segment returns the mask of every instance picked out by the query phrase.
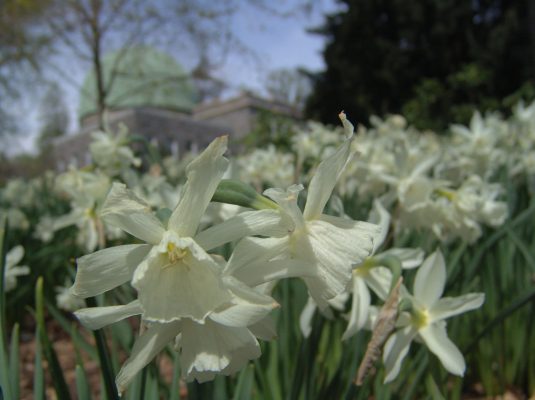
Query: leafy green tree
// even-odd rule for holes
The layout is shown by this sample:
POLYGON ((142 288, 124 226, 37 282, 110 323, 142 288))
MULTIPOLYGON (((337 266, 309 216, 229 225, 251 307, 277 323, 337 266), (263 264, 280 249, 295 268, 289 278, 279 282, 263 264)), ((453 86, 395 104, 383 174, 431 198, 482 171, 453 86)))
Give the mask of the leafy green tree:
POLYGON ((474 109, 496 109, 507 107, 501 99, 511 95, 523 85, 522 94, 530 94, 535 81, 535 6, 531 0, 419 0, 408 2, 400 0, 338 0, 344 10, 326 17, 325 25, 312 31, 326 37, 327 43, 324 52, 326 71, 314 76, 313 94, 308 100, 306 109, 308 116, 334 124, 338 112, 343 109, 357 121, 366 122, 371 114, 403 113, 414 124, 421 128, 443 129, 451 121, 467 122, 474 109))

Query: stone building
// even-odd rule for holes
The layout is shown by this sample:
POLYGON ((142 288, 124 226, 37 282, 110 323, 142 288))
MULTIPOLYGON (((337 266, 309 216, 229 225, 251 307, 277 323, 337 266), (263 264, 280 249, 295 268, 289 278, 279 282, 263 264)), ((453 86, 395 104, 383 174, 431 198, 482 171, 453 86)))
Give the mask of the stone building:
MULTIPOLYGON (((130 49, 127 53, 115 52, 103 58, 104 83, 111 88, 107 100, 106 122, 112 132, 121 123, 126 124, 131 135, 140 135, 159 147, 160 151, 177 155, 187 151, 197 151, 203 148, 217 136, 228 134, 231 149, 238 149, 242 139, 254 129, 259 115, 266 112, 296 120, 301 119, 300 111, 286 104, 264 99, 247 92, 226 100, 218 100, 201 104, 193 80, 173 58, 166 54, 147 47, 130 49)), ((62 138, 55 143, 54 159, 57 169, 63 169, 72 162, 80 166, 89 162, 88 145, 91 139, 90 133, 98 129, 98 120, 96 107, 96 79, 93 73, 88 75, 83 85, 79 110, 80 130, 77 134, 62 138)))

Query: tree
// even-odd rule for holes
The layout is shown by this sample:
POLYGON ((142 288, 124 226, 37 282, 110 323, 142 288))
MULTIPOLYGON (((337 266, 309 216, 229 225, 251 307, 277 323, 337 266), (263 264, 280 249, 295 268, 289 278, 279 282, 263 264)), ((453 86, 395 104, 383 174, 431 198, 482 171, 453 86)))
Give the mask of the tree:
POLYGON ((356 120, 365 123, 371 114, 403 113, 413 123, 422 128, 441 129, 453 121, 466 122, 475 108, 490 109, 503 108, 502 98, 510 95, 527 82, 535 83, 533 30, 528 11, 529 0, 419 0, 409 3, 399 0, 339 0, 345 7, 345 11, 327 16, 325 24, 313 32, 327 37, 327 44, 324 51, 326 71, 314 77, 313 92, 307 103, 307 113, 310 117, 334 123, 338 112, 343 109, 356 120))
POLYGON ((69 114, 67 108, 63 99, 64 95, 57 83, 51 83, 42 100, 40 109, 41 129, 37 141, 38 147, 42 153, 45 153, 47 149, 51 146, 53 140, 66 134, 69 123, 69 114))
POLYGON ((34 22, 40 19, 50 4, 50 0, 1 0, 0 5, 0 139, 9 133, 17 132, 18 123, 11 114, 10 107, 14 99, 17 99, 24 84, 28 82, 28 77, 39 71, 40 67, 39 59, 43 56, 49 44, 49 37, 39 30, 31 29, 34 22))
POLYGON ((297 69, 279 69, 270 72, 267 77, 266 82, 266 90, 273 99, 296 107, 300 109, 304 107, 305 100, 310 93, 310 78, 303 72, 297 69))

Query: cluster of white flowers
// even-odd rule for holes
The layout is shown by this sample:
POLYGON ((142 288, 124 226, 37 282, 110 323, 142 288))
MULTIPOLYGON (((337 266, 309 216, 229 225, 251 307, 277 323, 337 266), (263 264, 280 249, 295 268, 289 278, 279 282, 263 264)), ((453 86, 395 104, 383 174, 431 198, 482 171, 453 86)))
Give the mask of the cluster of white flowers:
POLYGON ((264 199, 267 208, 254 211, 246 211, 199 232, 201 220, 228 166, 228 162, 223 156, 226 150, 226 137, 219 137, 187 167, 187 180, 177 205, 167 219, 159 220, 149 205, 123 184, 114 183, 100 211, 103 220, 140 239, 146 244, 124 245, 101 250, 80 258, 72 293, 83 298, 98 295, 129 281, 137 292, 137 299, 127 305, 81 309, 75 313, 83 323, 94 329, 133 315, 140 315, 147 329, 139 338, 117 378, 118 388, 123 390, 138 371, 169 343, 173 340, 179 352, 185 379, 209 380, 217 374, 230 374, 240 369, 246 362, 259 356, 260 350, 257 338, 268 339, 275 337, 268 313, 278 306, 270 294, 274 282, 285 277, 302 277, 312 297, 321 305, 344 292, 351 278, 353 266, 362 262, 371 252, 375 238, 379 237, 379 227, 370 223, 353 221, 321 214, 340 175, 349 158, 352 132, 350 124, 344 119, 349 136, 335 153, 322 162, 309 186, 306 207, 301 212, 296 201, 302 186, 290 186, 288 190, 270 189, 264 192, 277 203, 264 199), (209 252, 215 247, 239 239, 228 261, 209 252))
POLYGON ((508 214, 506 203, 499 199, 502 189, 500 184, 492 182, 499 170, 507 164, 507 156, 514 152, 504 151, 503 146, 514 125, 509 125, 492 114, 483 119, 477 112, 473 118, 469 128, 457 125, 452 126, 452 136, 440 137, 431 133, 422 133, 406 126, 405 120, 400 116, 392 116, 383 121, 378 118, 372 118, 373 126, 370 130, 362 129, 362 135, 355 141, 354 148, 359 154, 358 159, 349 166, 340 183, 340 192, 350 198, 381 198, 384 204, 395 216, 392 222, 398 232, 407 229, 429 229, 439 239, 446 242, 458 237, 472 243, 482 235, 481 224, 496 227, 502 225, 508 214))
MULTIPOLYGON (((310 319, 316 308, 327 317, 351 304, 344 341, 362 329, 375 329, 380 307, 372 303, 372 297, 385 304, 396 293, 399 298, 394 331, 385 339, 383 355, 387 382, 395 378, 414 338, 424 342, 449 372, 462 376, 465 366, 461 353, 446 335, 446 318, 480 307, 484 294, 474 293, 454 298, 441 298, 446 279, 445 261, 439 249, 427 255, 422 249, 388 247, 401 232, 417 229, 434 233, 435 244, 458 239, 473 243, 482 235, 484 226, 499 227, 509 214, 497 176, 506 174, 511 180, 525 180, 535 191, 535 103, 529 106, 519 105, 508 121, 494 114, 475 114, 469 127, 453 125, 449 137, 411 129, 403 117, 371 118, 371 129, 360 128, 353 138, 353 127, 341 113, 344 129, 331 130, 319 124, 312 124, 292 137, 290 150, 283 152, 271 146, 238 157, 232 165, 225 157, 227 137, 216 138, 199 156, 186 155, 179 160, 171 158, 141 174, 135 168, 141 163, 128 146, 127 132, 95 134, 90 148, 95 164, 37 181, 12 180, 0 192, 0 213, 7 216, 13 229, 28 230, 30 224, 24 211, 36 206, 36 195, 45 189, 70 206, 65 215, 42 215, 32 234, 45 242, 53 239, 56 232, 68 226, 77 226, 77 244, 90 254, 77 259, 77 274, 72 288, 57 287, 57 304, 71 311, 83 306, 81 299, 96 296, 128 283, 134 290, 136 299, 127 304, 81 309, 75 313, 85 326, 95 330, 128 317, 141 316, 141 331, 130 356, 116 378, 121 391, 148 362, 171 342, 179 353, 184 379, 204 381, 236 372, 261 353, 258 339, 271 340, 277 335, 269 314, 279 304, 271 297, 274 286, 281 278, 298 277, 305 283, 310 297, 299 322, 305 335, 311 331, 310 319), (251 202, 210 203, 226 178, 236 178, 256 189, 254 200, 246 190, 236 196, 251 202), (354 209, 374 203, 367 223, 348 218, 343 206, 354 201, 354 209), (394 286, 403 270, 418 268, 412 293, 403 285, 394 286), (230 254, 224 258, 215 250, 225 244, 230 254), (123 245, 106 248, 106 243, 119 240, 123 245), (331 196, 336 187, 340 196, 331 196)), ((17 267, 23 249, 17 246, 8 258, 5 281, 7 291, 16 285, 14 276, 29 273, 28 267, 17 267)))
MULTIPOLYGON (((227 143, 226 137, 219 138, 189 164, 186 170, 187 180, 176 204, 166 215, 154 211, 150 204, 123 183, 114 183, 98 213, 106 225, 118 227, 142 242, 103 249, 78 259, 78 270, 71 294, 82 298, 96 296, 129 282, 136 291, 138 297, 128 304, 80 309, 74 314, 91 330, 139 314, 145 328, 137 340, 130 356, 116 378, 118 389, 123 391, 136 374, 172 341, 180 355, 181 369, 186 380, 207 381, 219 374, 232 374, 260 355, 259 339, 272 340, 276 333, 268 314, 279 305, 270 295, 277 281, 290 277, 302 278, 310 296, 309 306, 301 320, 304 329, 315 305, 327 315, 331 306, 340 308, 349 295, 354 295, 345 340, 360 329, 373 326, 377 308, 371 305, 370 288, 384 301, 389 295, 395 274, 388 269, 388 258, 398 260, 402 268, 414 268, 422 263, 425 254, 419 249, 390 249, 380 252, 390 225, 390 216, 381 203, 377 201, 369 223, 324 214, 325 207, 337 182, 352 158, 353 126, 341 115, 346 136, 317 167, 307 186, 306 202, 301 210, 298 199, 305 186, 298 184, 289 185, 287 189, 269 188, 249 202, 253 210, 235 210, 203 230, 206 211, 229 165, 224 155, 227 143), (215 248, 229 242, 237 242, 228 258, 211 253, 215 248)), ((463 375, 464 361, 459 351, 452 362, 445 354, 454 346, 447 338, 444 324, 434 324, 444 318, 481 306, 483 295, 476 294, 468 305, 462 300, 437 302, 445 282, 444 263, 431 262, 441 255, 437 252, 426 260, 418 273, 414 297, 403 287, 404 298, 411 300, 412 308, 398 317, 403 329, 395 332, 385 346, 385 362, 389 380, 393 379, 408 348, 408 341, 401 347, 394 342, 410 327, 410 339, 419 334, 450 372, 463 375), (419 287, 432 276, 439 296, 432 299, 421 295, 419 287)))

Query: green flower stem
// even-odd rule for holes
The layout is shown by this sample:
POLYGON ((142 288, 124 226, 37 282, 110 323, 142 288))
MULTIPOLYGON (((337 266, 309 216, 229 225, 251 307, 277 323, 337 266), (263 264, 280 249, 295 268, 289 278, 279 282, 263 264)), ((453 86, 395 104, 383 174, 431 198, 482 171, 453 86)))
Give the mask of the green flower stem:
MULTIPOLYGON (((95 338, 103 377, 108 400, 119 400, 116 384, 110 357, 107 349, 105 336, 103 330, 100 329, 93 332, 95 338)), ((94 298, 89 298, 86 300, 88 307, 96 307, 97 304, 94 298)))
POLYGON ((240 206, 259 210, 266 209, 276 209, 280 208, 277 204, 265 197, 259 194, 250 186, 240 181, 227 179, 220 182, 212 198, 212 202, 217 202, 237 205, 240 206))
POLYGON ((7 330, 5 314, 5 293, 4 289, 5 285, 5 271, 6 265, 7 243, 8 223, 6 218, 2 223, 0 230, 0 388, 1 394, 7 399, 13 398, 10 384, 7 342, 7 330))

